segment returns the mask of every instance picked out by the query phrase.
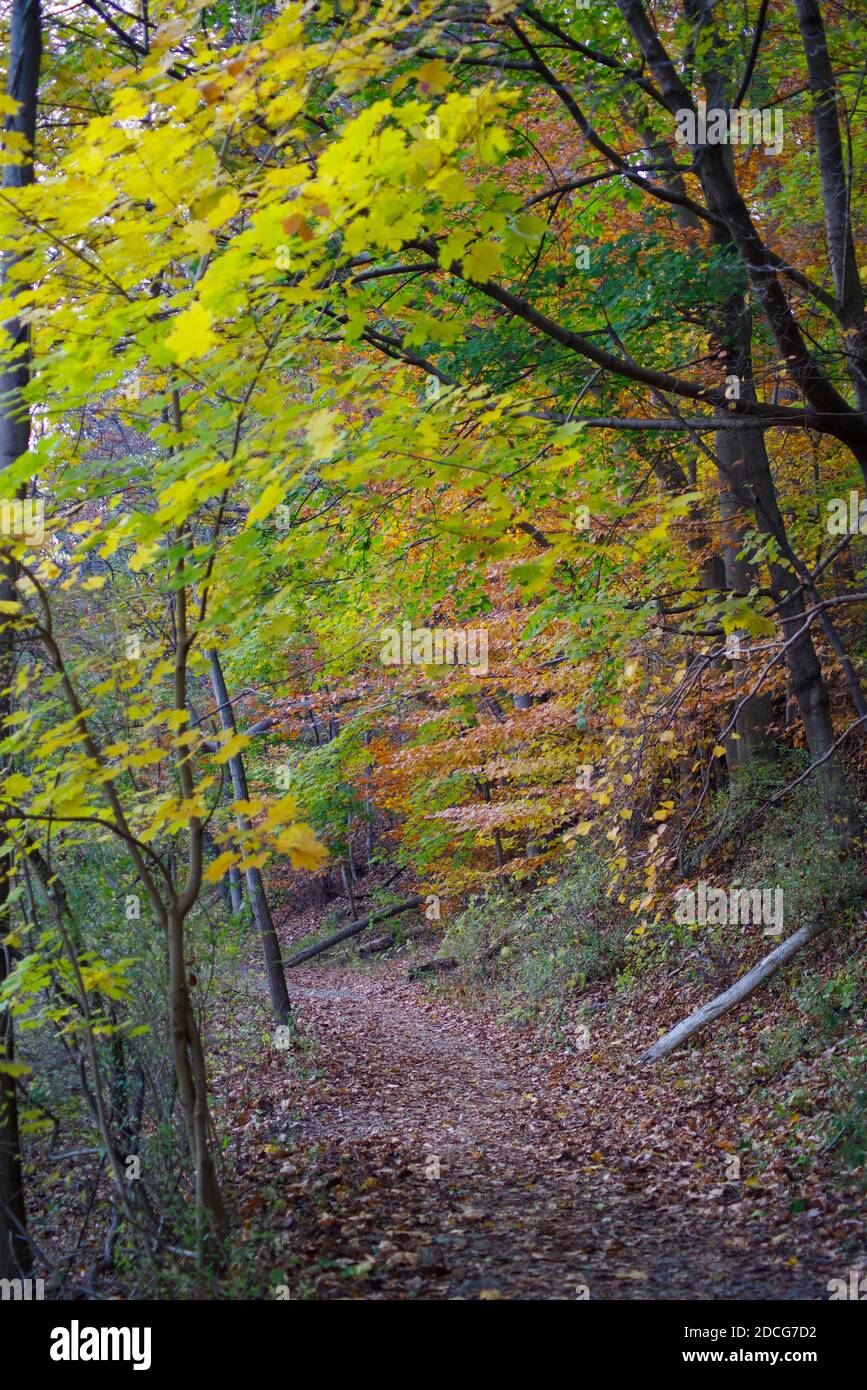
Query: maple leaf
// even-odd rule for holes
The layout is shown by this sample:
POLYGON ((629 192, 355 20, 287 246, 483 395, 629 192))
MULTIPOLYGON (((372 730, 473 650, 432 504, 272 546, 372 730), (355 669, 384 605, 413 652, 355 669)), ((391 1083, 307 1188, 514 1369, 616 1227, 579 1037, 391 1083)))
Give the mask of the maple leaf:
POLYGON ((316 870, 328 859, 328 850, 317 839, 311 827, 304 822, 285 829, 273 842, 274 848, 281 853, 288 854, 294 868, 316 870))
POLYGON ((298 235, 302 241, 309 242, 313 237, 313 232, 304 216, 297 213, 293 213, 286 217, 283 221, 282 225, 284 232, 290 235, 298 235))
POLYGON ((307 440, 315 459, 327 458, 333 453, 337 443, 337 435, 335 427, 335 413, 327 410, 321 410, 314 413, 307 422, 306 429, 307 440))
POLYGON ((498 247, 491 242, 477 242, 470 249, 463 259, 462 272, 467 278, 483 283, 503 270, 502 256, 498 247))
POLYGON ((423 91, 437 94, 445 90, 451 81, 451 75, 444 61, 440 58, 435 58, 428 62, 416 72, 415 76, 423 91))
POLYGON ((224 741, 214 756, 217 763, 225 763, 242 751, 250 742, 249 738, 242 732, 236 732, 224 741))
POLYGON ((239 862, 240 856, 232 851, 225 851, 212 861, 204 871, 203 878, 210 883, 219 883, 231 867, 239 862))
POLYGON ((181 313, 175 321, 172 331, 166 338, 166 342, 176 360, 181 363, 203 357, 219 341, 212 331, 212 314, 205 306, 197 302, 181 313))

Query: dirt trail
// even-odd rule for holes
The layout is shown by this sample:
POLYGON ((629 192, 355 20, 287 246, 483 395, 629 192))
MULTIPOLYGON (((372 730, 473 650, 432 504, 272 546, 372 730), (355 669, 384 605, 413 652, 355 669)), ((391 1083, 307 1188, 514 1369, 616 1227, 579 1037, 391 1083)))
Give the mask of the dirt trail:
MULTIPOLYGON (((519 1031, 430 996, 424 987, 406 982, 404 967, 395 962, 367 973, 340 966, 307 966, 293 972, 293 993, 307 1043, 303 1050, 305 1075, 290 1104, 280 1092, 262 1098, 270 1122, 271 1151, 284 1156, 278 1187, 293 1264, 285 1276, 293 1297, 337 1298, 688 1299, 822 1299, 828 1274, 819 1258, 787 1268, 768 1227, 720 1204, 710 1213, 643 1160, 639 1150, 594 1151, 600 1128, 584 1124, 581 1084, 566 1091, 551 1083, 551 1060, 521 1050, 519 1031)), ((589 1065, 579 1057, 569 1068, 589 1065)))

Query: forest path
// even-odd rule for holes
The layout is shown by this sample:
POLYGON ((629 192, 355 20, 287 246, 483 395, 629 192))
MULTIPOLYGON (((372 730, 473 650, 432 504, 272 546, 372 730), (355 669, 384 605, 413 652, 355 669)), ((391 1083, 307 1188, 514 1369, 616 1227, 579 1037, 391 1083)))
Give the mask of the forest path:
POLYGON ((261 1105, 269 1116, 271 1150, 284 1158, 275 1194, 284 1211, 291 1265, 285 1277, 293 1298, 562 1299, 615 1299, 814 1299, 826 1297, 822 1262, 789 1268, 768 1224, 718 1203, 710 1212, 664 1174, 678 1163, 647 1164, 637 1141, 631 1153, 618 1141, 604 1154, 592 1148, 600 1125, 586 1125, 580 1069, 592 1065, 585 1056, 568 1058, 566 1090, 556 1054, 534 1055, 521 1031, 406 981, 405 965, 395 961, 364 972, 347 966, 306 966, 292 972, 293 995, 303 1035, 291 1101, 269 1075, 261 1105))
MULTIPOLYGON (((597 1149, 600 1121, 586 1125, 580 1069, 592 1065, 585 1055, 568 1058, 566 1088, 561 1056, 533 1054, 521 1031, 406 981, 405 965, 395 961, 364 972, 347 966, 306 966, 292 972, 292 991, 304 1039, 294 1100, 273 1093, 261 1099, 271 1123, 272 1150, 290 1159, 282 1165, 277 1195, 284 1206, 292 1264, 285 1277, 294 1298, 563 1299, 616 1299, 814 1299, 826 1297, 822 1263, 799 1260, 790 1268, 768 1223, 716 1202, 710 1210, 674 1180, 678 1156, 648 1164, 636 1136, 633 1153, 618 1140, 604 1154, 597 1149)), ((607 1102, 617 1108, 623 1099, 614 1093, 607 1102)))

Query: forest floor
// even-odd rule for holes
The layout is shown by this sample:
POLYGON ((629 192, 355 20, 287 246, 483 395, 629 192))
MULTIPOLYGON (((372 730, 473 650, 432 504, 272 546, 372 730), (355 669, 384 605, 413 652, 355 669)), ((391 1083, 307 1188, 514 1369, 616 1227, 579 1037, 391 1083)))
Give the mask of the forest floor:
MULTIPOLYGON (((226 1116, 235 1135, 241 1217, 252 1241, 264 1223, 270 1231, 271 1286, 261 1296, 323 1299, 827 1299, 828 1280, 867 1263, 860 1193, 830 1188, 815 1166, 800 1172, 786 1158, 756 1174, 746 1158, 738 1180, 728 1177, 752 1089, 738 1093, 715 1048, 694 1051, 662 1072, 637 1067, 636 1057, 649 1040, 647 1019, 597 1003, 599 1023, 587 1048, 556 1046, 540 1030, 503 1021, 495 1000, 455 985, 409 982, 405 956, 371 965, 313 962, 289 972, 299 1023, 299 1039, 288 1053, 271 1048, 239 1086, 226 1116)), ((665 999, 656 999, 656 1025, 669 1013, 665 999)))

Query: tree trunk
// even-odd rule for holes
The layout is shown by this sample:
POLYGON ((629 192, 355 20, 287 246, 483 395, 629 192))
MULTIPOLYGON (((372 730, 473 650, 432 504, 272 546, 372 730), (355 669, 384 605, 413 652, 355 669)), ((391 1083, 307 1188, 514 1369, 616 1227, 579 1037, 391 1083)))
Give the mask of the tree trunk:
MULTIPOLYGON (((27 1238, 15 1077, 0 1073, 0 1278, 26 1277, 31 1267, 30 1247, 27 1238)), ((5 130, 22 136, 34 146, 42 45, 40 0, 12 0, 10 20, 10 46, 6 92, 18 105, 16 113, 5 117, 5 130)), ((29 328, 13 316, 3 326, 3 361, 0 367, 0 471, 5 472, 29 447, 31 423, 29 409, 22 403, 22 393, 30 378, 29 328)), ((4 727, 11 710, 10 688, 13 657, 11 635, 6 627, 0 631, 0 715, 4 727)), ((20 188, 33 182, 34 168, 32 156, 20 164, 3 165, 2 188, 20 188)), ((0 601, 14 602, 16 575, 15 561, 0 551, 0 601)), ((0 1050, 6 1062, 14 1061, 14 1038, 11 1011, 0 1010, 0 1050)), ((0 270, 0 290, 7 296, 14 295, 15 286, 8 283, 10 269, 17 257, 5 253, 0 270)), ((10 969, 9 949, 3 946, 0 950, 0 985, 10 969)), ((3 875, 0 915, 5 918, 8 895, 8 879, 3 875)))
MULTIPOLYGON (((261 937, 265 969, 272 1009, 278 1024, 285 1024, 290 1017, 291 1009, 279 942, 267 899, 260 870, 256 866, 245 869, 246 886, 254 921, 261 937)), ((222 728, 235 734, 236 724, 218 654, 213 648, 209 653, 212 686, 222 728)), ((249 793, 246 772, 242 756, 238 753, 228 761, 236 801, 248 801, 249 793)), ((245 830, 251 825, 247 817, 239 816, 239 825, 245 830)))
POLYGON ((848 331, 843 342, 846 365, 856 390, 859 410, 867 411, 867 318, 864 292, 859 275, 852 228, 851 201, 852 196, 837 111, 837 87, 818 0, 795 0, 813 100, 813 120, 816 137, 829 258, 835 291, 841 310, 841 323, 848 331))
MULTIPOLYGON (((716 454, 721 476, 721 501, 727 586, 735 593, 747 592, 755 576, 750 568, 737 558, 749 512, 753 513, 758 531, 776 540, 780 553, 794 558, 787 538, 762 428, 736 432, 716 431, 716 454)), ((828 693, 810 630, 806 630, 785 650, 809 749, 814 761, 824 757, 835 740, 828 693)), ((741 399, 757 403, 752 356, 752 319, 745 273, 742 284, 736 284, 723 305, 719 330, 727 376, 733 376, 741 399)), ((732 754, 735 766, 749 761, 754 751, 769 751, 772 704, 758 690, 739 713, 735 745, 746 743, 746 749, 732 754)), ((771 585, 780 608, 784 639, 803 626, 804 602, 802 595, 787 599, 799 587, 798 576, 788 563, 770 563, 771 585)), ((828 811, 848 821, 845 777, 839 760, 832 757, 822 764, 819 777, 828 811)), ((704 76, 708 106, 727 108, 727 55, 718 53, 715 45, 711 47, 704 76)), ((730 223, 725 229, 714 228, 713 239, 723 248, 735 251, 738 235, 730 223)), ((718 151, 726 179, 735 187, 734 164, 731 146, 718 151)), ((713 206, 715 183, 707 167, 698 171, 709 203, 713 206)), ((710 15, 708 0, 691 0, 685 8, 695 17, 701 12, 710 15)), ((746 683, 747 671, 736 682, 746 683)))
MULTIPOLYGON (((374 768, 372 763, 366 766, 365 797, 366 839, 367 868, 369 872, 375 847, 375 819, 373 801, 371 793, 371 780, 373 776, 374 768)), ((372 732, 368 729, 364 735, 364 746, 369 748, 372 738, 372 732)))
MULTIPOLYGON (((27 1221, 24 1194, 15 1078, 5 1073, 0 1073, 0 1278, 27 1277, 32 1267, 31 1251, 27 1238, 27 1221)), ((12 1016, 7 1008, 0 1015, 0 1060, 13 1063, 15 1059, 12 1016)), ((6 980, 10 964, 10 947, 0 945, 0 986, 6 980)), ((8 883, 4 880, 0 892, 5 903, 8 893, 8 883)))
POLYGON ((236 866, 232 865, 230 868, 228 877, 229 887, 229 900, 233 914, 239 913, 243 906, 243 886, 240 874, 236 866))
MULTIPOLYGON (((721 568, 715 555, 710 558, 699 582, 702 589, 720 588, 736 594, 748 594, 756 568, 738 559, 747 525, 747 515, 731 484, 744 464, 738 456, 740 445, 733 432, 723 426, 715 432, 715 449, 719 471, 719 496, 723 554, 721 568)), ((758 692, 741 708, 733 734, 726 739, 726 760, 730 776, 757 756, 771 751, 774 745, 769 731, 774 717, 771 696, 758 692)), ((729 295, 723 308, 721 333, 726 360, 726 373, 744 373, 749 384, 753 381, 749 335, 749 316, 745 317, 742 293, 736 289, 729 295)), ((669 147, 644 131, 647 148, 666 186, 682 196, 687 190, 669 147)), ((690 482, 665 451, 655 451, 654 468, 667 491, 674 496, 690 490, 690 482)), ((689 519, 694 530, 689 542, 692 549, 705 549, 709 542, 702 516, 693 503, 689 519)), ((675 215, 680 227, 701 231, 700 219, 689 209, 678 209, 675 215)), ((708 97, 722 104, 725 97, 719 77, 710 74, 708 97)), ((748 679, 748 667, 733 665, 735 690, 748 679)), ((727 234, 717 233, 715 239, 722 244, 731 244, 727 234)), ((743 640, 747 634, 732 634, 743 640)))
POLYGON ((207 1085, 201 1039, 189 996, 184 957, 183 918, 174 904, 169 910, 167 936, 168 940, 170 1025, 174 1065, 184 1125, 194 1172, 197 1225, 200 1242, 202 1238, 201 1219, 203 1212, 208 1217, 218 1241, 222 1242, 228 1231, 228 1221, 210 1149, 208 1129, 207 1085))
POLYGON ((354 920, 356 916, 357 908, 353 885, 353 877, 350 869, 348 872, 346 864, 341 864, 340 870, 342 882, 350 905, 350 915, 354 920))
MULTIPOLYGON (((220 881, 220 892, 226 906, 233 914, 239 912, 243 904, 243 896, 240 875, 236 866, 232 865, 229 870, 220 881)), ((209 831, 204 830, 203 835, 205 846, 211 859, 216 859, 219 853, 212 836, 209 831)))

